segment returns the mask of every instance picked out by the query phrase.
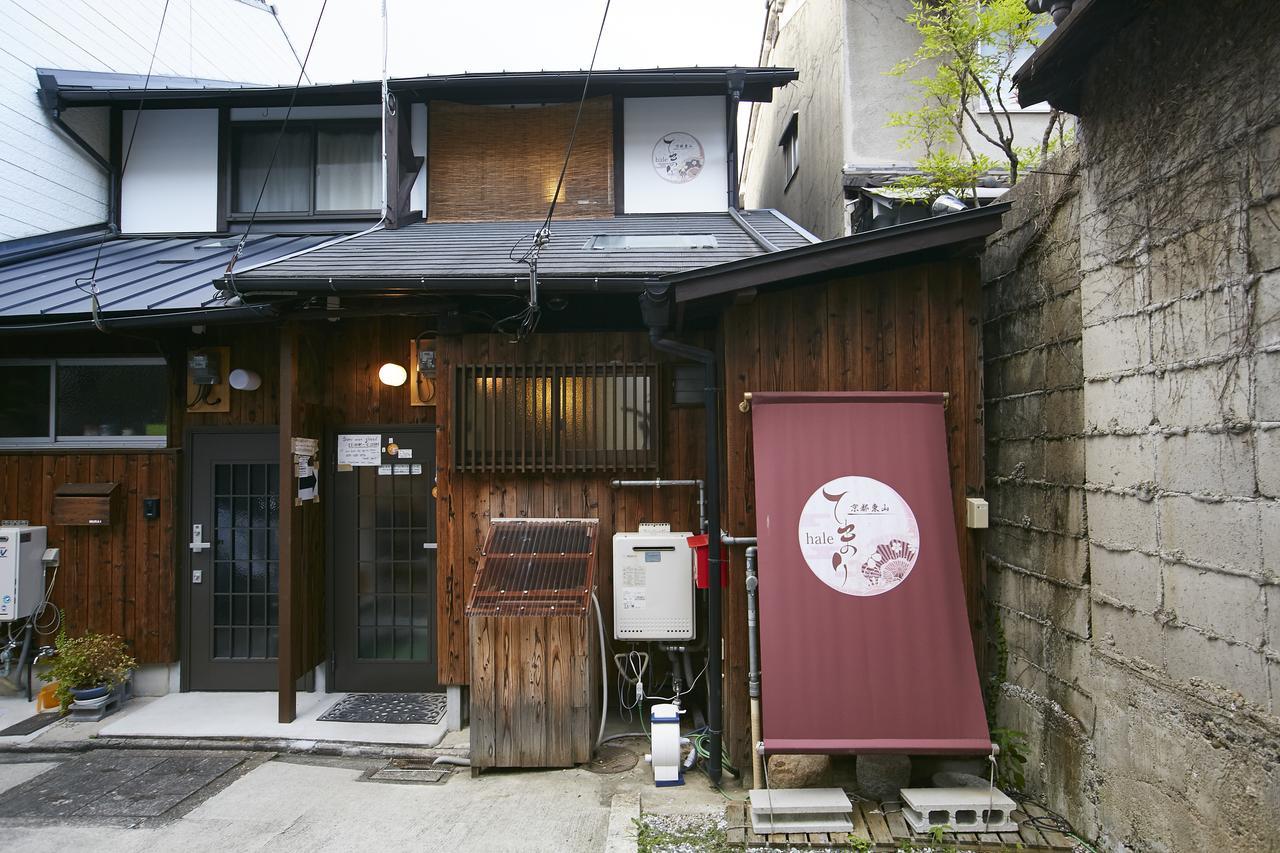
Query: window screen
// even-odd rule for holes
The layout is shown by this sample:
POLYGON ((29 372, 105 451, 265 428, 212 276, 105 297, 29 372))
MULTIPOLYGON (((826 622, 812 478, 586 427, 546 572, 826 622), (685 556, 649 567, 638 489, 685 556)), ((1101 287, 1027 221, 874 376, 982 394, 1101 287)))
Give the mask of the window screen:
POLYGON ((455 463, 460 471, 645 470, 658 467, 658 426, 655 414, 656 366, 645 362, 565 365, 463 365, 456 370, 455 463))
POLYGON ((164 436, 167 431, 167 367, 163 364, 71 364, 59 364, 57 371, 57 434, 59 438, 92 437, 164 436))
POLYGON ((51 364, 10 364, 0 367, 0 393, 4 403, 0 406, 0 438, 48 438, 50 434, 51 377, 51 364))

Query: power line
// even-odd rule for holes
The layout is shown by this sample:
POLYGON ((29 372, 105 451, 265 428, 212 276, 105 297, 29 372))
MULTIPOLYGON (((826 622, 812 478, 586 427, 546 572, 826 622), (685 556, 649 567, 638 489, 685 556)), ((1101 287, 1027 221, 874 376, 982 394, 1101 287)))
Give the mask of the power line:
POLYGON ((323 0, 306 53, 300 65, 299 74, 291 93, 290 99, 275 142, 270 159, 249 220, 226 269, 226 273, 234 288, 233 272, 235 264, 241 256, 261 205, 292 111, 305 74, 305 69, 315 43, 317 34, 327 6, 327 0, 323 0))
MULTIPOLYGON (((502 331, 510 324, 514 324, 513 333, 517 341, 522 340, 536 330, 541 314, 541 309, 538 300, 538 279, 537 268, 540 251, 552 241, 550 226, 571 158, 599 47, 612 0, 606 0, 590 61, 586 74, 575 117, 558 180, 542 225, 532 237, 530 248, 518 259, 529 266, 529 295, 526 307, 521 311, 494 323, 495 330, 502 331)), ((509 257, 514 258, 517 248, 528 238, 522 237, 510 250, 509 257)))
MULTIPOLYGON (((123 179, 142 118, 150 82, 171 0, 165 0, 144 83, 129 140, 121 166, 120 178, 121 192, 123 185, 123 179)), ((101 332, 107 331, 100 317, 96 276, 99 268, 103 247, 109 236, 109 231, 98 243, 95 254, 94 263, 89 277, 74 279, 75 286, 90 296, 90 305, 93 324, 101 332)))

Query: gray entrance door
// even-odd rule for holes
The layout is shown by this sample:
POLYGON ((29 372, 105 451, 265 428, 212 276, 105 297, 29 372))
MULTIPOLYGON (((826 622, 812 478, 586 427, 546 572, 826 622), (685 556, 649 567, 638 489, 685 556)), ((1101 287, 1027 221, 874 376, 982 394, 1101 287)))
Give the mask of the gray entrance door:
POLYGON ((277 533, 279 476, 277 438, 274 432, 192 433, 187 448, 190 461, 189 523, 184 535, 187 570, 181 581, 189 590, 188 624, 190 673, 189 686, 191 690, 271 690, 276 688, 278 629, 278 556, 277 533))
POLYGON ((333 605, 333 689, 341 691, 418 692, 438 690, 436 662, 436 514, 433 494, 435 436, 432 428, 383 426, 339 430, 350 433, 379 433, 384 448, 393 440, 399 455, 382 454, 382 464, 334 472, 332 529, 333 605))

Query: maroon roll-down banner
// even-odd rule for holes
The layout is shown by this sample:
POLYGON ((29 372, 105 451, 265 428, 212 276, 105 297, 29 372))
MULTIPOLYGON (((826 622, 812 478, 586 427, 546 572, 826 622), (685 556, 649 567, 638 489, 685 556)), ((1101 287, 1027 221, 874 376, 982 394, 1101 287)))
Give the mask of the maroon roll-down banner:
POLYGON ((992 749, 967 620, 949 476, 943 394, 894 392, 753 393, 752 400, 757 525, 764 749, 770 753, 895 753, 986 754, 992 749))

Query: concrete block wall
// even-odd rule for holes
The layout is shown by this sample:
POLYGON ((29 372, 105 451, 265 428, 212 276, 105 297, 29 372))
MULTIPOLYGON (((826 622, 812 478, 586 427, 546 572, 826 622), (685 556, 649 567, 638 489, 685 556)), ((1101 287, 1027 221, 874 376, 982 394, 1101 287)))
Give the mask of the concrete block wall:
POLYGON ((1143 851, 1280 850, 1280 594, 1280 189, 1280 24, 1260 0, 1205 4, 1175 0, 1139 20, 1096 58, 1086 90, 1078 151, 1049 169, 1066 175, 1035 175, 1012 192, 1016 206, 985 255, 989 499, 992 505, 989 588, 1009 661, 996 691, 1000 724, 1028 732, 1033 750, 1028 784, 1107 849, 1143 851), (1062 362, 1049 373, 1051 350, 1062 362))

